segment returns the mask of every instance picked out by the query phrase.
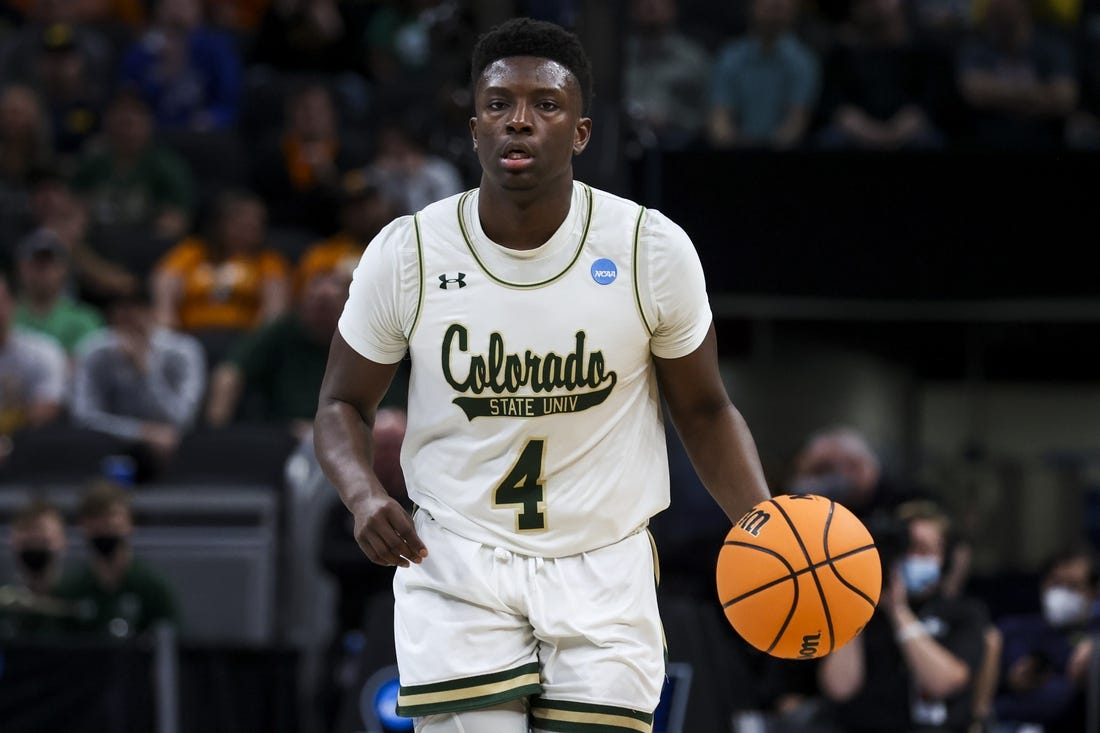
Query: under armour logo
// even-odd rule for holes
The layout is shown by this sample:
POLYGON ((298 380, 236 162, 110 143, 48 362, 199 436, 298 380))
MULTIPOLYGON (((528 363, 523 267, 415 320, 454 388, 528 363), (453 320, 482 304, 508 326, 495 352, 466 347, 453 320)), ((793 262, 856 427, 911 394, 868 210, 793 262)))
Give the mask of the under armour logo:
POLYGON ((466 274, 462 272, 458 272, 456 277, 449 277, 445 274, 440 274, 438 278, 440 282, 440 289, 448 289, 451 284, 457 283, 457 287, 460 288, 466 287, 466 283, 465 280, 466 274))

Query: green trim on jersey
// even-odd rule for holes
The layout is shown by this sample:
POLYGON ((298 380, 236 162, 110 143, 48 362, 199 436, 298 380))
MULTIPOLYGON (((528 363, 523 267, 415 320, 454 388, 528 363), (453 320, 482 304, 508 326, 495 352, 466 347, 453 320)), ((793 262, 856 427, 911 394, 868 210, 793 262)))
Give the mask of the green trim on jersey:
POLYGON ((532 703, 530 716, 533 726, 539 730, 558 731, 565 733, 652 733, 653 715, 635 710, 620 707, 536 698, 532 703))
POLYGON ((399 716, 413 717, 477 709, 487 707, 518 698, 540 694, 542 690, 538 662, 532 662, 510 670, 436 683, 400 687, 396 711, 399 716))
POLYGON ((413 322, 406 339, 410 343, 419 321, 423 308, 425 296, 425 287, 424 272, 423 251, 418 212, 413 216, 417 251, 418 283, 418 300, 413 322))
POLYGON ((564 276, 578 260, 586 242, 593 217, 593 194, 591 188, 586 184, 582 183, 586 195, 588 206, 587 216, 582 234, 573 257, 560 273, 540 282, 526 284, 509 282, 494 275, 478 255, 467 230, 462 214, 464 206, 467 200, 477 189, 468 190, 459 200, 457 210, 458 224, 465 242, 471 254, 483 272, 492 280, 497 283, 508 287, 524 289, 540 287, 550 284, 564 276))
POLYGON ((644 206, 640 206, 634 229, 632 261, 633 285, 636 303, 640 318, 647 333, 651 338, 653 335, 653 330, 650 326, 646 318, 642 304, 641 299, 638 277, 638 270, 640 231, 641 224, 646 210, 644 206))

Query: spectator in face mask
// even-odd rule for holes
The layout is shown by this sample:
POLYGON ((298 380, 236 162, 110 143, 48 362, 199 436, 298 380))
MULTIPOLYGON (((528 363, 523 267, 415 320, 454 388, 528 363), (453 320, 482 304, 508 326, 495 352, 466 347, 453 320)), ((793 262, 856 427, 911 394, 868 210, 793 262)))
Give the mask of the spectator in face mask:
POLYGON ((1084 708, 1085 698, 1084 688, 1093 646, 1090 634, 1100 630, 1100 621, 1094 611, 1097 594, 1098 567, 1096 555, 1090 546, 1081 544, 1057 553, 1045 564, 1040 583, 1041 613, 1008 617, 999 622, 1004 642, 1000 687, 994 703, 997 717, 1006 732, 1019 730, 1026 725, 1041 726, 1045 733, 1056 733, 1085 730, 1084 708))
POLYGON ((88 559, 85 565, 61 579, 55 590, 56 597, 72 602, 76 616, 69 625, 71 630, 126 637, 142 633, 162 622, 178 625, 179 617, 174 595, 168 585, 154 570, 135 559, 131 542, 133 522, 128 496, 123 489, 109 482, 96 482, 85 492, 78 510, 78 520, 81 531, 88 544, 88 559))
POLYGON ((965 598, 943 596, 940 584, 949 550, 950 520, 933 504, 923 501, 904 504, 895 512, 895 519, 906 528, 908 544, 886 577, 878 609, 860 636, 823 659, 818 671, 822 691, 836 706, 837 725, 848 733, 866 733, 886 731, 967 731, 973 721, 974 686, 985 657, 987 613, 979 603, 965 598))
POLYGON ((891 511, 905 500, 905 495, 884 477, 880 461, 863 434, 849 427, 835 427, 822 430, 811 435, 795 460, 794 475, 790 485, 790 493, 811 493, 826 496, 843 504, 862 519, 880 511, 891 511))
POLYGON ((35 500, 26 506, 14 519, 9 537, 9 544, 18 576, 17 582, 0 590, 0 639, 48 631, 52 625, 55 614, 62 609, 49 596, 58 578, 66 546, 64 520, 59 510, 47 501, 35 500))

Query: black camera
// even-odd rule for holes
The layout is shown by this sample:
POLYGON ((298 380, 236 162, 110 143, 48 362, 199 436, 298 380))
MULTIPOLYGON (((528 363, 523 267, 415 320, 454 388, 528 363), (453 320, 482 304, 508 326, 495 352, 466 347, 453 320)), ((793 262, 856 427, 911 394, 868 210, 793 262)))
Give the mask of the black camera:
POLYGON ((883 577, 888 579, 893 568, 906 552, 909 544, 909 537, 908 524, 887 512, 877 512, 862 520, 874 540, 883 568, 883 577))

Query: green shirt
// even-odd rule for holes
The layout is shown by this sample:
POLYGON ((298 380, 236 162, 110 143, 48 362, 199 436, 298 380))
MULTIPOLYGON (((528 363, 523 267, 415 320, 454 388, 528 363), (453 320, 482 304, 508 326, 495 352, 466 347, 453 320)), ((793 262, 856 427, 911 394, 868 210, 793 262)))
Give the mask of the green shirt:
POLYGON ((14 321, 17 326, 53 337, 67 353, 72 353, 78 343, 87 335, 100 329, 104 326, 102 318, 94 308, 76 302, 69 298, 61 298, 50 311, 43 315, 36 313, 24 302, 19 303, 15 308, 14 321))
POLYGON ((134 225, 151 223, 165 208, 174 207, 190 213, 195 203, 195 184, 186 163, 170 149, 149 146, 131 169, 117 167, 115 159, 105 152, 91 154, 83 159, 73 177, 73 188, 90 200, 93 219, 100 224, 134 225))
MULTIPOLYGON (((276 320, 247 335, 230 354, 229 360, 240 369, 247 389, 264 404, 264 418, 279 420, 313 420, 317 410, 318 397, 328 358, 329 339, 321 341, 311 337, 294 314, 276 320)), ((399 371, 381 405, 405 406, 407 381, 403 371, 399 371)))
POLYGON ((247 388, 262 400, 266 419, 297 419, 312 420, 317 408, 317 399, 327 360, 328 345, 311 338, 296 316, 291 315, 276 320, 256 330, 243 339, 228 358, 240 369, 247 388))
POLYGON ((147 631, 162 620, 179 626, 179 612, 173 592, 165 581, 147 566, 135 560, 130 565, 117 588, 104 589, 87 564, 61 578, 55 590, 54 597, 74 602, 77 618, 65 620, 66 630, 99 633, 122 637, 147 631))

